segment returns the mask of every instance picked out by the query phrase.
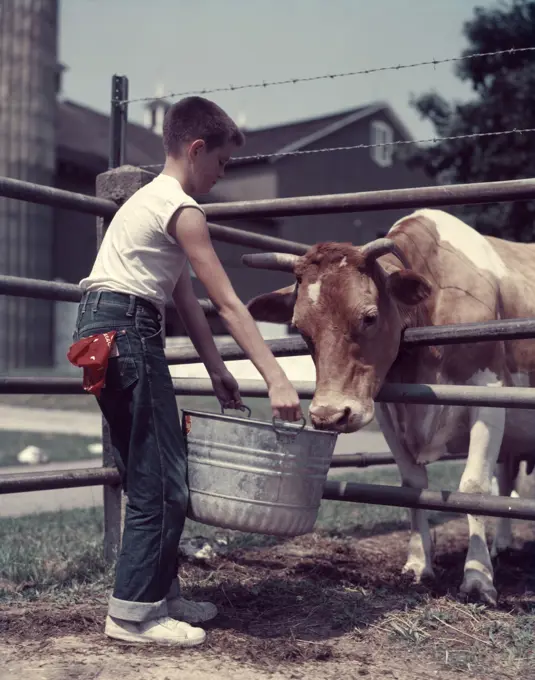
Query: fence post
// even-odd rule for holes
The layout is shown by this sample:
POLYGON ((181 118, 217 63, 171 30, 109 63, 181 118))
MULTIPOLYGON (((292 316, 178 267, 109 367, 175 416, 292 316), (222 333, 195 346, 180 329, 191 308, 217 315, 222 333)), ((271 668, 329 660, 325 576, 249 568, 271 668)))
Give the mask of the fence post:
MULTIPOLYGON (((136 167, 126 165, 121 167, 109 170, 97 176, 96 181, 96 195, 101 198, 112 200, 120 205, 153 178, 152 174, 136 167)), ((116 559, 120 547, 126 499, 120 486, 112 486, 106 485, 103 490, 104 510, 104 557, 106 561, 111 563, 116 559)), ((102 419, 103 467, 115 467, 110 438, 109 428, 106 419, 102 419)), ((108 218, 97 218, 97 248, 100 246, 109 222, 108 218)))
POLYGON ((118 168, 123 165, 125 160, 126 131, 127 123, 127 104, 123 103, 128 99, 128 79, 124 76, 113 75, 112 79, 111 98, 110 127, 109 168, 118 168))
MULTIPOLYGON (((109 136, 109 169, 119 168, 124 162, 126 138, 127 116, 127 104, 121 101, 128 99, 128 79, 124 76, 113 75, 112 79, 111 92, 111 102, 109 136)), ((124 520, 125 498, 119 486, 104 486, 103 492, 104 514, 104 557, 107 562, 113 562, 116 558, 121 542, 122 528, 124 520)), ((102 416, 103 467, 116 467, 112 451, 109 427, 106 419, 102 416)), ((109 223, 102 218, 97 218, 97 252, 100 247, 109 223)), ((109 190, 106 183, 97 177, 96 192, 97 196, 109 194, 109 190)))

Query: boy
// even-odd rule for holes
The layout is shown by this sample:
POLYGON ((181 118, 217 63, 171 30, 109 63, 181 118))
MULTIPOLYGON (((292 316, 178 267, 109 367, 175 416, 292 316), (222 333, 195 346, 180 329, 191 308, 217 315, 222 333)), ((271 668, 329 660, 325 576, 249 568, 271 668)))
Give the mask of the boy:
POLYGON ((233 150, 244 144, 244 137, 226 113, 215 104, 201 97, 189 97, 174 104, 165 115, 163 141, 166 160, 163 172, 124 203, 113 218, 98 253, 91 274, 79 283, 84 293, 78 310, 74 341, 116 330, 115 343, 107 365, 105 385, 96 399, 109 425, 114 454, 127 498, 123 538, 104 634, 128 642, 191 646, 204 642, 205 631, 192 625, 209 620, 218 613, 214 604, 189 602, 180 597, 178 581, 178 546, 187 510, 186 455, 172 382, 165 358, 161 324, 167 300, 172 299, 192 341, 208 371, 217 397, 224 409, 242 407, 238 386, 218 353, 208 323, 194 293, 187 264, 188 259, 231 334, 262 375, 268 387, 273 415, 292 422, 302 417, 298 395, 263 340, 252 317, 234 291, 211 244, 204 212, 191 196, 206 193, 221 178, 233 150))

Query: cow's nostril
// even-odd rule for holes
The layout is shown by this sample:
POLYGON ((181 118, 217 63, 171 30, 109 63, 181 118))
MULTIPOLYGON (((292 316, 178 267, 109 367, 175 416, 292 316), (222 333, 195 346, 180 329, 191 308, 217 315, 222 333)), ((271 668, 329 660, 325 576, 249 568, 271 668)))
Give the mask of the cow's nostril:
POLYGON ((336 421, 334 422, 337 424, 342 425, 346 425, 348 422, 351 415, 351 408, 347 406, 340 413, 340 415, 336 421))

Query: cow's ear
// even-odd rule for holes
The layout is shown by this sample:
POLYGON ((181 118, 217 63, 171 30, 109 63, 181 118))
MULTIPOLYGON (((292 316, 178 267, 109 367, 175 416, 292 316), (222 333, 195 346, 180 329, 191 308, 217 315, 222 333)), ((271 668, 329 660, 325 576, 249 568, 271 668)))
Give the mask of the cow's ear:
POLYGON ((394 272, 386 279, 387 290, 397 301, 409 306, 416 305, 429 297, 432 291, 432 286, 424 277, 411 270, 406 269, 394 272))
POLYGON ((249 311, 255 320, 260 321, 276 323, 290 323, 292 319, 296 295, 296 284, 265 294, 256 297, 248 302, 247 307, 249 311))

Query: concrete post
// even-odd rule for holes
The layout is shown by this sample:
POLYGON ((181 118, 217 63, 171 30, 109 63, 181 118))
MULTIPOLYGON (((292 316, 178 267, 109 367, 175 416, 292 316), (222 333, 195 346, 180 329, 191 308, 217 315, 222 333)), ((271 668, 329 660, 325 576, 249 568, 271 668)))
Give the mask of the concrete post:
MULTIPOLYGON (((125 165, 98 175, 96 179, 96 197, 114 200, 119 207, 138 190, 153 178, 152 174, 136 167, 125 165)), ((106 562, 114 562, 118 555, 120 548, 126 498, 120 486, 113 486, 105 485, 103 490, 104 498, 104 555, 106 562)), ((103 467, 116 467, 112 453, 109 429, 106 419, 102 418, 103 467)), ((97 249, 99 249, 110 221, 110 219, 98 217, 97 222, 97 249)))

